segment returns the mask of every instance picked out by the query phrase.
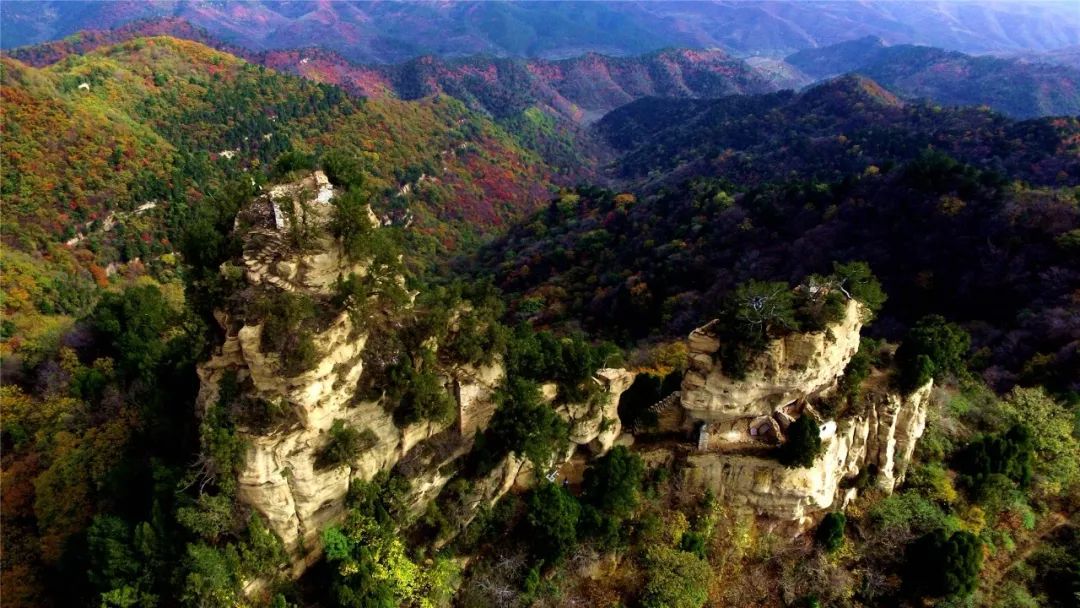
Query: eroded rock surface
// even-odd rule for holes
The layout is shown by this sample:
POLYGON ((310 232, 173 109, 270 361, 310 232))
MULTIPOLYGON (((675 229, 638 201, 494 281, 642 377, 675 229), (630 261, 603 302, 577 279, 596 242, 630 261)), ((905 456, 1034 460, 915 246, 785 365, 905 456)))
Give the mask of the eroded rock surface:
POLYGON ((763 516, 808 525, 814 514, 825 510, 842 508, 851 499, 843 485, 843 480, 852 480, 864 471, 876 471, 871 477, 877 486, 889 492, 903 480, 917 441, 924 431, 932 381, 907 396, 892 391, 883 383, 867 388, 862 412, 835 422, 835 430, 823 434, 823 453, 810 468, 787 468, 766 451, 732 449, 689 454, 684 474, 684 487, 692 491, 710 490, 727 503, 746 507, 763 516))
POLYGON ((691 419, 699 420, 721 420, 732 417, 768 414, 779 407, 831 387, 842 374, 848 362, 858 349, 860 332, 863 322, 863 308, 856 300, 848 300, 842 320, 819 332, 796 333, 771 341, 763 354, 754 359, 744 379, 734 378, 725 373, 716 354, 721 345, 707 325, 692 332, 689 338, 689 368, 684 377, 681 389, 681 404, 691 419))

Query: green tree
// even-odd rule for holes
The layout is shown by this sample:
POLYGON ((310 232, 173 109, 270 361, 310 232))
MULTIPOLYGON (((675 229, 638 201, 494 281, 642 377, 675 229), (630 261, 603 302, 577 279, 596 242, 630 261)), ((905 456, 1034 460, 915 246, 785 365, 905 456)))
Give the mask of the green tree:
POLYGON ((168 351, 170 332, 178 316, 170 307, 159 289, 151 284, 127 289, 119 294, 106 292, 92 315, 92 324, 105 338, 115 355, 118 371, 129 378, 150 379, 157 365, 165 356, 168 351))
POLYGON ((568 426, 550 406, 542 401, 539 386, 534 382, 511 377, 498 395, 500 403, 484 436, 478 454, 485 460, 487 465, 492 466, 509 451, 529 460, 538 471, 545 471, 559 451, 567 444, 568 426))
POLYGON ((577 542, 577 529, 580 512, 580 506, 577 499, 557 484, 541 482, 532 491, 527 499, 526 532, 534 556, 548 564, 559 563, 577 542))
POLYGON ((604 546, 618 546, 626 540, 621 533, 622 521, 631 515, 638 504, 644 469, 640 457, 630 451, 624 446, 617 446, 591 464, 584 474, 582 499, 584 503, 580 527, 582 534, 591 536, 604 546))
POLYGON ((963 473, 968 485, 978 492, 994 475, 1000 475, 1019 483, 1022 488, 1031 482, 1034 451, 1031 429, 1023 425, 1015 425, 1003 434, 980 437, 963 448, 955 457, 955 467, 963 473))
POLYGON ((846 518, 843 512, 830 512, 824 516, 816 531, 815 536, 816 542, 829 552, 834 552, 844 545, 844 531, 846 523, 846 518))
POLYGON ((644 467, 640 457, 624 446, 617 446, 596 460, 585 470, 583 482, 583 501, 612 517, 623 518, 631 515, 638 504, 640 496, 640 488, 644 471, 644 467))
POLYGON ((948 374, 963 374, 966 368, 964 359, 970 347, 970 337, 968 333, 955 324, 946 322, 944 318, 938 315, 930 315, 917 322, 908 333, 896 353, 896 359, 899 370, 899 384, 904 391, 913 391, 931 379, 941 380, 948 374))
POLYGON ((88 578, 103 594, 115 590, 130 589, 130 592, 116 593, 117 598, 136 593, 137 582, 142 572, 143 561, 132 543, 132 531, 129 525, 119 517, 98 515, 87 530, 87 541, 90 563, 88 578))
POLYGON ((240 570, 239 557, 231 544, 223 550, 209 545, 200 543, 188 545, 186 565, 187 574, 181 599, 185 605, 200 608, 228 608, 236 605, 240 595, 238 574, 240 570))
POLYGON ((178 508, 176 515, 178 523, 203 539, 212 542, 233 528, 234 521, 234 511, 235 507, 232 495, 227 493, 212 495, 208 493, 203 493, 197 498, 195 504, 178 508))
POLYGON ((933 597, 961 596, 970 594, 976 587, 982 564, 982 544, 978 537, 968 532, 960 531, 949 534, 942 530, 935 530, 916 540, 908 549, 906 559, 907 575, 904 582, 915 595, 933 597))
POLYGON ((379 523, 373 518, 353 509, 342 525, 328 528, 323 532, 323 543, 327 562, 334 570, 331 587, 338 605, 350 608, 395 608, 399 606, 416 604, 422 608, 433 608, 447 599, 458 572, 457 567, 449 560, 438 558, 428 567, 422 568, 407 556, 404 543, 396 535, 390 523, 379 523))
POLYGON ((854 261, 842 264, 834 261, 833 268, 833 279, 837 288, 853 299, 858 300, 872 314, 876 314, 884 304, 887 297, 880 283, 866 262, 854 261))
POLYGON ((753 357, 762 352, 766 347, 770 337, 798 329, 799 323, 796 317, 795 297, 786 282, 764 282, 752 280, 738 286, 725 300, 718 316, 717 333, 721 341, 720 358, 726 373, 736 378, 744 376, 753 357))
POLYGON ((640 604, 645 608, 701 608, 708 600, 708 591, 711 578, 711 569, 708 563, 695 554, 663 546, 653 546, 646 549, 644 560, 646 568, 646 578, 640 604))
POLYGON ((1003 405, 1005 417, 1014 424, 1037 430, 1030 435, 1035 457, 1034 467, 1041 477, 1054 483, 1063 491, 1080 482, 1080 448, 1074 429, 1076 422, 1076 413, 1054 399, 1042 387, 1030 388, 1016 387, 1008 395, 1003 405))
POLYGON ((775 332, 784 332, 798 328, 794 313, 794 294, 786 282, 765 282, 752 280, 738 286, 730 297, 725 315, 730 323, 740 327, 740 331, 748 335, 766 337, 775 332))
POLYGON ((822 442, 820 438, 820 428, 816 422, 811 416, 804 414, 789 425, 785 434, 786 440, 780 447, 778 451, 778 457, 781 463, 789 467, 800 467, 807 468, 811 467, 822 452, 822 442))
POLYGON ((439 422, 448 422, 453 420, 457 412, 457 403, 444 386, 442 381, 435 372, 436 361, 434 352, 423 347, 417 357, 405 356, 394 366, 388 370, 388 399, 398 402, 394 412, 395 421, 401 425, 408 425, 427 420, 439 422))

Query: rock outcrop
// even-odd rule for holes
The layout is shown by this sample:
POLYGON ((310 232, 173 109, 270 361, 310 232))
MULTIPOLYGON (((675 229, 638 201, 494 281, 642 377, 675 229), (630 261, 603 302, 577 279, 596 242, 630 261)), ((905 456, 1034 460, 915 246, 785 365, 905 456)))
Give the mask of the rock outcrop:
POLYGON ((916 443, 924 430, 931 383, 905 396, 890 387, 887 374, 877 369, 863 384, 861 400, 839 420, 823 420, 808 403, 831 393, 859 345, 864 312, 858 301, 848 299, 842 319, 819 332, 796 333, 771 341, 763 353, 753 360, 744 379, 728 376, 715 356, 721 346, 708 325, 693 332, 689 338, 690 368, 682 382, 681 401, 686 427, 697 429, 696 441, 683 472, 685 489, 710 490, 727 503, 750 508, 766 517, 806 524, 815 512, 840 507, 851 498, 842 486, 862 473, 870 475, 877 486, 889 492, 903 480, 916 443), (784 440, 785 429, 799 414, 819 418, 824 453, 808 468, 789 468, 780 464, 771 453, 784 440))
POLYGON ((900 395, 883 387, 870 389, 864 400, 865 410, 861 413, 839 421, 833 434, 824 439, 823 453, 810 468, 787 468, 767 454, 732 451, 693 453, 687 457, 687 466, 683 474, 684 487, 690 490, 711 490, 721 500, 733 505, 747 507, 766 517, 804 524, 809 523, 813 514, 828 509, 840 508, 845 501, 844 480, 852 480, 865 470, 877 471, 872 477, 879 487, 889 492, 902 481, 917 440, 923 434, 932 382, 907 395, 900 395))
MULTIPOLYGON (((366 335, 358 330, 344 311, 328 321, 311 339, 319 353, 308 371, 292 375, 284 373, 277 354, 262 352, 263 323, 244 323, 219 312, 218 319, 226 333, 225 341, 208 361, 199 367, 200 387, 199 404, 203 410, 216 404, 225 378, 243 388, 244 398, 271 404, 286 414, 268 428, 238 428, 248 450, 237 476, 237 498, 261 513, 297 560, 294 567, 301 570, 318 547, 317 538, 323 527, 343 515, 345 496, 352 478, 368 479, 394 465, 400 457, 404 434, 380 404, 356 400, 355 389, 361 376, 366 335), (329 440, 329 430, 338 421, 364 433, 364 450, 346 466, 319 466, 318 456, 329 440)), ((367 268, 347 262, 324 228, 329 219, 332 188, 320 172, 296 183, 276 188, 251 203, 238 217, 238 229, 243 229, 244 243, 243 268, 247 284, 322 295, 330 293, 335 282, 351 273, 365 274, 367 268), (281 226, 282 205, 292 205, 287 219, 304 212, 312 229, 313 245, 302 250, 288 244, 288 222, 281 226)))
MULTIPOLYGON (((489 425, 497 407, 496 393, 506 374, 499 358, 487 365, 440 365, 435 374, 458 405, 453 421, 397 425, 384 397, 361 398, 358 386, 365 372, 364 355, 370 337, 347 311, 323 320, 311 339, 317 351, 306 371, 288 374, 277 353, 263 351, 264 323, 220 310, 216 315, 227 337, 211 358, 197 369, 200 379, 199 408, 204 413, 221 404, 224 395, 266 405, 277 413, 269 424, 247 425, 238 422, 237 431, 246 446, 245 459, 236 474, 237 498, 265 517, 292 557, 293 575, 298 575, 319 556, 321 530, 344 517, 346 496, 352 480, 371 480, 380 472, 392 470, 410 481, 405 503, 413 515, 422 512, 456 474, 457 464, 472 448, 475 436, 489 425), (349 462, 325 463, 321 458, 337 423, 358 431, 362 448, 349 462)), ((328 230, 334 190, 321 171, 295 183, 277 186, 247 205, 238 215, 236 229, 243 239, 243 258, 221 268, 231 280, 243 280, 249 289, 304 294, 320 302, 330 299, 339 280, 350 275, 371 279, 380 271, 348 259, 328 230), (296 223, 304 225, 303 246, 297 245, 296 223)), ((560 406, 573 431, 564 456, 572 455, 575 444, 588 445, 597 453, 608 450, 622 431, 616 410, 620 394, 632 384, 635 374, 617 369, 601 369, 596 376, 597 397, 584 404, 560 406)), ((490 505, 513 487, 534 478, 527 463, 510 454, 486 475, 471 481, 466 495, 459 497, 458 522, 464 527, 481 505, 490 505)), ((373 227, 379 227, 376 218, 369 213, 373 227)), ((554 384, 547 391, 554 397, 554 384)))
POLYGON ((843 318, 820 332, 796 333, 771 341, 763 353, 754 360, 744 378, 734 378, 725 373, 716 355, 721 343, 712 333, 710 324, 696 330, 689 337, 689 368, 684 377, 681 389, 681 403, 690 419, 710 421, 742 416, 769 415, 777 408, 831 387, 842 374, 847 363, 858 349, 860 332, 863 321, 863 307, 854 299, 847 301, 843 318))
POLYGON ((599 455, 607 452, 615 443, 622 431, 622 425, 618 413, 619 398, 633 383, 636 374, 623 369, 613 368, 606 368, 597 371, 594 380, 601 389, 597 396, 585 403, 560 405, 555 411, 570 424, 570 441, 577 445, 588 446, 593 453, 599 455))

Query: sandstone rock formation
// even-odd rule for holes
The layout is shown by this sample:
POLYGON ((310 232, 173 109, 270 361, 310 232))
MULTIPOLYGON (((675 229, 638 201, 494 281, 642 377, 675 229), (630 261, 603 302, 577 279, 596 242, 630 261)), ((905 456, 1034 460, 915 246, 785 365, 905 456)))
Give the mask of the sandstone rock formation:
POLYGON ((623 369, 608 368, 598 370, 594 380, 602 389, 597 397, 585 403, 560 405, 557 409, 557 413, 570 423, 570 439, 575 445, 587 445, 593 453, 599 455, 607 452, 615 443, 622 431, 622 426, 618 413, 618 404, 620 396, 632 385, 636 374, 623 369))
MULTIPOLYGON (((262 352, 263 322, 249 322, 221 310, 215 314, 227 337, 211 358, 198 368, 200 380, 199 408, 204 412, 218 404, 225 384, 240 388, 245 399, 273 405, 282 414, 269 426, 237 428, 247 447, 243 465, 237 473, 237 498, 264 516, 293 558, 293 575, 301 573, 320 553, 319 534, 345 515, 345 498, 352 480, 370 480, 383 471, 393 470, 410 481, 405 504, 414 515, 423 511, 456 473, 456 463, 471 450, 475 435, 487 427, 496 410, 496 393, 506 374, 500 359, 486 365, 448 365, 437 372, 443 387, 457 400, 457 415, 452 422, 426 422, 399 427, 383 399, 361 399, 356 388, 365 371, 364 353, 369 337, 346 311, 324 321, 312 339, 318 351, 312 366, 302 373, 285 373, 276 353, 262 352), (336 422, 361 432, 362 450, 352 461, 334 464, 319 462, 336 422)), ((320 171, 297 182, 279 186, 248 204, 238 215, 236 229, 244 239, 241 263, 223 265, 222 272, 253 287, 325 297, 333 293, 335 282, 352 274, 364 278, 379 270, 349 261, 327 229, 334 189, 320 171), (293 222, 305 223, 307 246, 296 247, 293 222)), ((608 450, 622 431, 616 410, 619 396, 632 384, 635 374, 618 369, 604 369, 593 379, 600 387, 599 396, 588 403, 561 406, 560 413, 571 423, 572 433, 564 455, 573 454, 575 444, 588 445, 597 453, 608 450)), ((514 486, 534 478, 525 462, 511 454, 481 478, 471 482, 456 519, 463 528, 481 505, 490 505, 514 486)), ((546 389, 554 398, 554 384, 546 389)))
POLYGON ((841 482, 855 478, 862 471, 870 467, 876 470, 875 484, 889 492, 903 479, 916 442, 923 432, 932 383, 928 383, 909 395, 902 396, 883 387, 873 388, 866 397, 864 412, 838 422, 835 434, 824 441, 824 451, 811 468, 787 468, 766 454, 749 454, 736 451, 695 453, 688 456, 683 478, 686 489, 713 490, 718 499, 734 505, 747 507, 766 517, 806 524, 814 513, 842 506, 846 495, 841 482))
POLYGON ((848 300, 842 320, 819 332, 796 333, 771 341, 763 354, 755 359, 745 378, 737 379, 726 374, 716 356, 721 344, 707 325, 692 332, 689 339, 689 368, 684 377, 681 389, 682 405, 690 419, 712 421, 739 416, 768 415, 777 408, 831 387, 841 375, 847 363, 858 349, 863 313, 862 306, 855 300, 848 300))
POLYGON ((863 309, 857 301, 848 300, 843 318, 820 332, 796 333, 774 340, 752 363, 744 379, 727 376, 715 356, 721 345, 707 326, 694 331, 689 338, 690 368, 683 380, 681 395, 684 416, 698 431, 693 453, 688 456, 683 482, 687 489, 710 490, 730 504, 748 507, 763 516, 805 524, 813 513, 840 506, 851 498, 841 485, 863 472, 873 471, 874 484, 889 492, 902 481, 916 443, 924 431, 931 383, 903 396, 890 387, 887 374, 877 369, 863 385, 861 398, 852 412, 839 420, 819 420, 824 452, 810 468, 785 468, 771 454, 772 447, 784 440, 784 430, 798 414, 820 417, 807 402, 830 393, 859 346, 863 309))

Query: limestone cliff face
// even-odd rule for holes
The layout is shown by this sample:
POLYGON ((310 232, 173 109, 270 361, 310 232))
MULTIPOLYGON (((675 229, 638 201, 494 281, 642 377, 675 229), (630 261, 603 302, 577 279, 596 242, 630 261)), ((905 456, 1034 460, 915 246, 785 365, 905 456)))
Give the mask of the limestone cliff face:
POLYGON ((923 434, 932 382, 907 395, 902 395, 888 390, 886 386, 870 387, 864 399, 864 412, 838 421, 831 432, 828 424, 823 425, 823 453, 810 468, 787 468, 770 456, 739 451, 694 453, 687 457, 687 467, 684 471, 684 487, 693 490, 711 489, 718 498, 734 505, 747 507, 766 517, 808 524, 812 515, 823 510, 842 508, 850 498, 842 488, 844 479, 852 479, 868 468, 875 470, 874 481, 880 488, 890 491, 903 479, 917 440, 923 434))
POLYGON ((720 344, 707 325, 692 332, 689 338, 689 368, 684 377, 681 389, 682 405, 691 419, 713 421, 739 416, 770 415, 776 408, 829 388, 841 376, 847 363, 858 349, 862 318, 862 307, 856 300, 847 300, 844 317, 821 332, 797 333, 771 341, 764 353, 754 360, 744 379, 736 379, 726 374, 716 356, 720 344))
MULTIPOLYGON (((395 425, 391 404, 362 398, 357 388, 365 372, 364 355, 370 337, 346 311, 323 321, 312 340, 317 352, 309 370, 293 374, 285 372, 277 353, 262 351, 264 325, 221 310, 216 315, 226 337, 210 359, 198 368, 200 380, 199 408, 204 412, 219 403, 226 383, 244 399, 270 405, 277 414, 270 423, 257 427, 238 426, 237 431, 247 445, 246 456, 237 476, 237 498, 264 516, 293 558, 293 573, 298 575, 320 554, 320 532, 345 516, 345 498, 352 480, 370 480, 383 471, 392 470, 410 482, 405 504, 414 515, 421 513, 455 475, 458 462, 472 449, 475 436, 489 425, 497 407, 496 393, 506 374, 499 358, 486 365, 440 364, 435 374, 457 403, 456 417, 446 422, 423 422, 406 426, 395 425), (360 453, 348 463, 321 463, 320 455, 331 440, 331 428, 339 421, 362 434, 360 453)), ((320 171, 297 182, 275 187, 249 204, 238 215, 236 230, 243 238, 243 258, 221 268, 233 280, 243 279, 249 289, 301 293, 324 302, 333 294, 337 281, 350 275, 380 281, 379 269, 349 260, 328 230, 334 190, 320 171), (297 244, 297 226, 303 226, 302 246, 297 244)), ((621 430, 617 412, 618 397, 632 384, 635 374, 618 369, 604 369, 595 376, 600 396, 586 404, 561 405, 560 412, 573 428, 564 455, 572 454, 577 443, 602 453, 611 447, 621 430)), ((454 520, 465 526, 481 505, 490 505, 516 485, 532 479, 529 465, 510 454, 483 478, 472 480, 454 520)))
POLYGON ((598 455, 608 452, 623 430, 618 414, 618 404, 620 396, 632 385, 636 374, 623 369, 607 368, 598 370, 594 379, 602 389, 598 397, 586 403, 560 405, 555 411, 570 424, 570 440, 573 444, 588 446, 593 453, 598 455))
MULTIPOLYGON (((478 367, 465 365, 442 371, 442 382, 458 398, 459 414, 455 422, 397 426, 384 403, 358 399, 356 387, 364 371, 363 356, 367 338, 345 311, 328 320, 312 338, 318 353, 310 370, 295 375, 284 373, 277 354, 261 351, 263 323, 244 323, 221 311, 217 316, 227 336, 210 360, 199 366, 200 387, 199 404, 203 410, 217 402, 225 378, 241 387, 245 397, 274 405, 286 414, 268 428, 238 428, 247 445, 246 460, 237 475, 237 497, 263 515, 294 557, 294 570, 300 572, 317 553, 321 529, 343 517, 345 498, 351 479, 367 480, 409 458, 416 462, 430 461, 438 453, 442 459, 460 456, 474 433, 487 425, 495 408, 493 395, 504 374, 501 363, 478 367), (364 434, 362 452, 350 462, 320 467, 319 455, 330 440, 329 430, 338 420, 364 434), (434 449, 450 435, 455 448, 448 453, 434 449)), ((276 187, 247 206, 238 216, 237 227, 245 240, 241 272, 248 285, 321 296, 331 293, 337 280, 353 273, 364 278, 372 269, 348 261, 326 229, 334 190, 319 172, 298 182, 276 187), (290 242, 291 222, 302 215, 310 230, 308 246, 299 249, 290 242)), ((438 481, 418 479, 419 494, 424 497, 424 488, 441 487, 438 481)))

